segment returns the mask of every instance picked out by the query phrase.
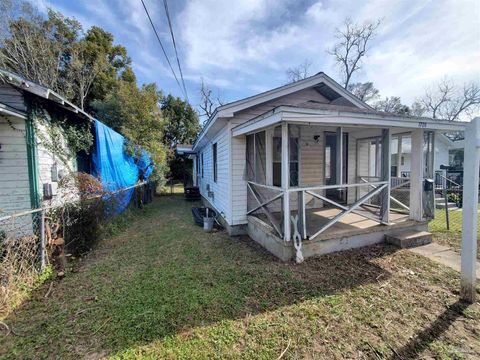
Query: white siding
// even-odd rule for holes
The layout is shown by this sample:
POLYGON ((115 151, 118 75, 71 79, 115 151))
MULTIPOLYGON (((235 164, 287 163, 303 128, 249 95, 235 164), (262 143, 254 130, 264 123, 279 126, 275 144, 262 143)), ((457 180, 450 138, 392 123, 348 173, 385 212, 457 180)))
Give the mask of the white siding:
POLYGON ((25 121, 20 118, 0 116, 0 142, 1 146, 0 151, 0 216, 29 209, 31 208, 27 157, 25 121))
MULTIPOLYGON (((64 186, 59 186, 60 181, 53 181, 52 176, 52 166, 57 163, 57 170, 59 174, 63 173, 65 176, 69 176, 71 173, 76 171, 76 158, 74 157, 62 160, 63 159, 49 150, 47 144, 51 143, 50 136, 44 126, 37 123, 36 128, 37 155, 39 192, 43 200, 43 189, 44 184, 51 184, 53 196, 52 199, 44 200, 43 201, 43 205, 60 205, 67 201, 73 201, 78 199, 78 191, 72 192, 72 186, 69 190, 64 186)), ((60 139, 62 146, 66 149, 67 145, 65 139, 60 139)), ((71 177, 66 178, 71 180, 71 177)))
POLYGON ((229 149, 230 139, 230 133, 228 123, 202 148, 197 152, 200 159, 203 152, 203 168, 198 179, 198 185, 201 193, 215 208, 218 212, 222 214, 229 223, 231 223, 231 213, 229 189, 230 171, 230 153, 229 149), (217 142, 217 182, 214 181, 213 174, 213 158, 212 145, 217 142), (213 197, 208 197, 207 185, 211 186, 209 191, 213 192, 213 197), (203 177, 200 175, 203 169, 203 177))

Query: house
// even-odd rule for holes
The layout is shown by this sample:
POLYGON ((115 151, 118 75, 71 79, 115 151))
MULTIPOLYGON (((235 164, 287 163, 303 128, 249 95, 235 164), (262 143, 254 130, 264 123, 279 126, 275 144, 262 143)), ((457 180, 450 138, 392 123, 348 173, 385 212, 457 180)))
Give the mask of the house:
POLYGON ((431 119, 402 116, 376 111, 347 91, 323 72, 314 76, 218 107, 209 119, 193 145, 195 181, 205 202, 219 213, 226 228, 231 235, 247 234, 279 258, 286 260, 296 257, 297 261, 310 256, 382 242, 386 235, 394 235, 408 231, 426 230, 433 211, 433 196, 430 182, 423 179, 433 178, 435 158, 434 139, 440 133, 463 131, 464 124, 431 119), (408 177, 401 176, 401 152, 392 152, 392 148, 404 142, 398 139, 408 138, 411 146, 410 172, 408 177), (408 196, 408 201, 402 201, 393 195, 400 190, 408 196))
POLYGON ((79 199, 79 190, 74 186, 61 186, 63 179, 68 180, 67 176, 78 171, 94 175, 102 181, 103 187, 111 191, 134 185, 139 180, 139 172, 143 171, 142 178, 147 179, 152 169, 149 155, 142 151, 141 159, 134 161, 124 152, 124 137, 92 117, 52 90, 4 70, 0 70, 0 218, 13 214, 45 206, 55 206, 79 199), (68 140, 65 129, 75 130, 77 139, 84 136, 85 147, 75 147, 68 140))

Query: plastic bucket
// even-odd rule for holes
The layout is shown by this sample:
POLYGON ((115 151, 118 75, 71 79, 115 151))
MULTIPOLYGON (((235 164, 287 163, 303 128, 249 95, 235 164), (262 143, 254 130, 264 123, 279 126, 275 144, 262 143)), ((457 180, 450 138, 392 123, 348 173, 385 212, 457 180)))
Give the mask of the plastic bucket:
POLYGON ((205 217, 203 218, 204 222, 204 226, 203 227, 204 231, 208 232, 212 231, 214 222, 214 218, 212 217, 205 217))

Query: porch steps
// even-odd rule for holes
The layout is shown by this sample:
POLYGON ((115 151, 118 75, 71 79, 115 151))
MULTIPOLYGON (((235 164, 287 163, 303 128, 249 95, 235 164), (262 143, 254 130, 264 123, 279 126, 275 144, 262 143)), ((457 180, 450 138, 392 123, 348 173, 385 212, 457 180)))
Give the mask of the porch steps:
POLYGON ((394 235, 385 235, 385 242, 401 248, 410 248, 428 244, 432 242, 432 233, 425 231, 421 231, 407 230, 394 235))
POLYGON ((436 209, 445 209, 445 207, 449 207, 447 208, 450 209, 454 210, 458 208, 455 202, 447 202, 445 206, 445 200, 442 198, 436 198, 435 201, 435 205, 436 209))

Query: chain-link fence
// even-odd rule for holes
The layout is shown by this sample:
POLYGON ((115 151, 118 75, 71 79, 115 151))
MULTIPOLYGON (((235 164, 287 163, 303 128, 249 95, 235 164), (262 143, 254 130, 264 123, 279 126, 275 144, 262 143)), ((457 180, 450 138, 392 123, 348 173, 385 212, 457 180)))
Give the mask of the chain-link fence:
POLYGON ((105 224, 128 208, 141 208, 145 204, 151 202, 156 188, 156 184, 145 182, 116 192, 82 198, 74 202, 67 202, 59 206, 49 206, 0 217, 0 318, 21 301, 24 296, 38 283, 41 276, 54 269, 61 277, 64 273, 66 264, 66 254, 80 255, 91 249, 94 244, 100 237, 105 224))

